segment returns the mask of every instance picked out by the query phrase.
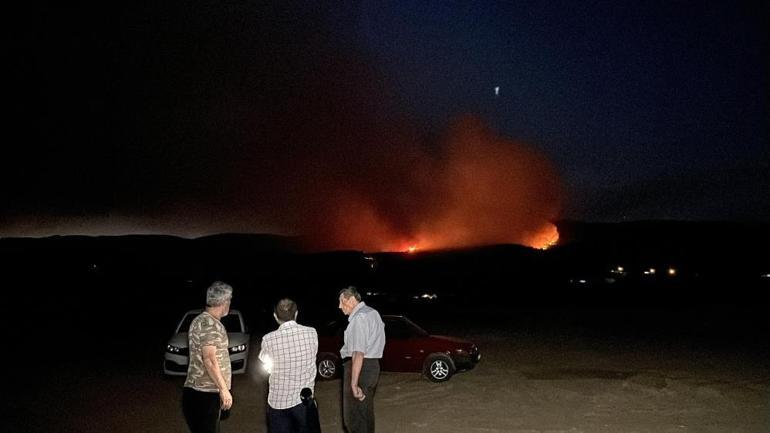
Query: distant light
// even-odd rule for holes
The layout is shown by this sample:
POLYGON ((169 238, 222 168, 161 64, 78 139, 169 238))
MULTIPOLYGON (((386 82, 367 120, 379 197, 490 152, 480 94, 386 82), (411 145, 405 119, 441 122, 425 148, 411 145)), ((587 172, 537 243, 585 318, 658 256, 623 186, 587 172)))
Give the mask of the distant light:
POLYGON ((625 274, 625 268, 622 266, 617 266, 617 267, 610 270, 610 273, 619 275, 624 276, 625 274))
POLYGON ((671 276, 675 276, 677 274, 677 270, 675 268, 671 267, 668 270, 668 275, 671 276))
POLYGON ((499 92, 500 88, 499 86, 495 86, 494 88, 495 96, 499 96, 499 92))
POLYGON ((770 279, 770 273, 764 273, 766 274, 762 274, 761 277, 762 278, 770 279))
POLYGON ((644 275, 652 275, 656 274, 656 269, 654 268, 648 268, 650 269, 643 271, 644 275))
POLYGON ((416 252, 417 248, 416 245, 412 245, 408 247, 407 250, 408 253, 412 253, 416 252))

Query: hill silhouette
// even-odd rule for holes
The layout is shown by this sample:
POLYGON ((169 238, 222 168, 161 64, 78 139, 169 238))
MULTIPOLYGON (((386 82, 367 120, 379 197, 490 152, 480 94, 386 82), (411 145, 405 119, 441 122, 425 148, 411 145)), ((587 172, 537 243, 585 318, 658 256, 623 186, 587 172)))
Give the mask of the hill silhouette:
POLYGON ((309 252, 303 249, 301 239, 267 234, 224 234, 192 239, 158 235, 99 236, 57 236, 45 238, 0 238, 0 258, 6 277, 46 292, 52 287, 78 285, 96 281, 103 286, 158 286, 157 293, 171 296, 197 294, 214 279, 228 280, 252 293, 303 292, 331 292, 346 284, 363 285, 379 292, 406 294, 427 292, 463 296, 483 290, 501 297, 525 300, 587 299, 600 298, 605 290, 661 290, 673 299, 695 290, 710 291, 721 289, 725 295, 750 294, 754 287, 766 287, 770 265, 759 251, 770 243, 770 225, 761 223, 654 221, 619 223, 587 223, 575 221, 558 221, 560 244, 546 251, 516 245, 499 245, 408 253, 384 253, 356 251, 309 252))

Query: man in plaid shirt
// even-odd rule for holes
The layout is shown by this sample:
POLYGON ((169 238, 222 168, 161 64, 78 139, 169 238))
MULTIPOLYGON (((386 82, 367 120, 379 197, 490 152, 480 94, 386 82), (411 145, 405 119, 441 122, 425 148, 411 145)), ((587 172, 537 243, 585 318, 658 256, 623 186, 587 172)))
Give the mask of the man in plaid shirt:
POLYGON ((318 343, 317 333, 314 328, 300 325, 296 322, 298 311, 296 303, 290 299, 282 299, 275 305, 274 316, 279 325, 278 329, 265 335, 262 340, 259 358, 270 375, 269 380, 268 407, 268 425, 270 433, 301 433, 312 431, 313 420, 308 417, 309 411, 317 411, 314 400, 303 404, 301 393, 303 388, 314 389, 318 343), (313 405, 308 409, 308 404, 313 405))

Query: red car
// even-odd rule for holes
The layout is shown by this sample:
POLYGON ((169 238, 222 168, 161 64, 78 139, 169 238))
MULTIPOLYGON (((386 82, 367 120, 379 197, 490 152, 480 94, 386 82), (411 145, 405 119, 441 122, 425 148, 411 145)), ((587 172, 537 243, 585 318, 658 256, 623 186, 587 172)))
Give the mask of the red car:
MULTIPOLYGON (((447 380, 457 371, 472 369, 479 361, 481 357, 478 347, 473 342, 451 337, 431 335, 404 316, 394 315, 382 315, 385 325, 386 343, 381 364, 382 371, 399 372, 421 372, 432 382, 442 382, 447 380)), ((341 369, 340 349, 343 344, 343 334, 347 324, 347 318, 332 322, 319 330, 319 346, 317 358, 318 377, 322 380, 332 379, 339 376, 341 369)))

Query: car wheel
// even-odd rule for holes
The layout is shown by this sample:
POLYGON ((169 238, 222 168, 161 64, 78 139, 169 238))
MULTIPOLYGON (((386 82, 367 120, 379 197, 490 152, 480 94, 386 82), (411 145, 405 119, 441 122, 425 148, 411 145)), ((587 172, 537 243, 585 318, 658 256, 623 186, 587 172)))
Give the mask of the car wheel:
POLYGON ((431 382, 443 382, 448 380, 454 373, 455 369, 454 364, 450 357, 444 354, 431 354, 426 360, 423 367, 423 373, 431 382))
POLYGON ((317 363, 317 373, 319 378, 323 380, 330 380, 336 378, 339 374, 340 369, 336 357, 332 356, 334 355, 327 354, 321 356, 317 363))

